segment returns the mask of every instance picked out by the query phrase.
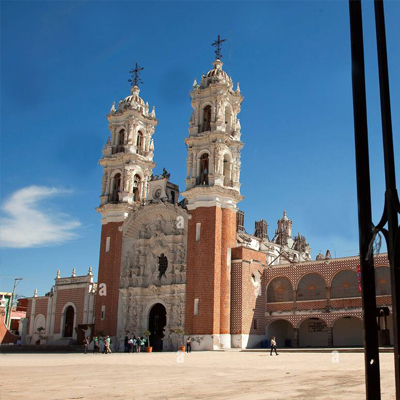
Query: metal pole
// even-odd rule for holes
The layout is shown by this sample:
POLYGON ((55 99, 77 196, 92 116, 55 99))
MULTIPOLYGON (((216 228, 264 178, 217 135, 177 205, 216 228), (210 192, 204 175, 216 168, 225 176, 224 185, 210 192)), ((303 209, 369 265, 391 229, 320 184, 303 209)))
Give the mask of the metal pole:
POLYGON ((400 262, 398 213, 400 209, 398 195, 396 187, 395 168, 391 114, 389 81, 386 38, 383 0, 374 0, 379 72, 380 93, 382 128, 384 151, 385 177, 386 184, 385 201, 385 208, 382 220, 383 224, 387 221, 388 225, 388 229, 385 235, 387 242, 391 276, 392 306, 394 345, 395 381, 396 387, 396 399, 400 400, 400 357, 399 353, 400 339, 400 320, 399 316, 400 310, 400 262))
POLYGON ((366 396, 367 400, 381 400, 380 383, 379 353, 376 314, 375 280, 373 256, 369 250, 369 244, 373 238, 374 228, 372 221, 370 187, 368 136, 365 79, 362 20, 361 0, 349 0, 351 43, 354 122, 356 157, 356 164, 358 207, 359 236, 361 278, 364 333, 364 347, 366 396))
POLYGON ((23 279, 21 278, 15 278, 14 281, 14 285, 11 298, 9 305, 9 310, 7 316, 6 326, 9 330, 10 329, 11 321, 12 307, 14 299, 16 286, 17 286, 17 281, 21 281, 23 279))

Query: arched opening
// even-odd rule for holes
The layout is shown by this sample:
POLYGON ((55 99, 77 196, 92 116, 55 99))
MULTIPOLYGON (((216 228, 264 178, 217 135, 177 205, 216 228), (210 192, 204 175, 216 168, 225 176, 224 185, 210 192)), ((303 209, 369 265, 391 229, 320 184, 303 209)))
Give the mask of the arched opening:
POLYGON ((204 108, 203 113, 203 132, 206 132, 211 130, 211 107, 212 106, 208 105, 204 108))
POLYGON ((141 177, 137 174, 135 174, 133 184, 133 200, 136 202, 140 201, 141 182, 141 177))
POLYGON ((165 274, 168 268, 168 260, 164 253, 160 253, 162 254, 158 257, 159 265, 158 264, 159 278, 160 278, 163 276, 165 276, 165 274))
POLYGON ((143 133, 140 131, 138 131, 137 138, 136 147, 136 151, 137 153, 142 155, 143 153, 143 148, 144 140, 143 133))
POLYGON ((123 128, 119 133, 118 137, 117 148, 117 152, 124 152, 124 148, 126 132, 123 128))
POLYGON ((271 340, 272 337, 275 336, 278 348, 287 347, 292 347, 294 340, 294 331, 293 327, 291 323, 285 320, 278 320, 272 322, 268 325, 266 335, 268 340, 271 340))
POLYGON ((208 185, 209 164, 209 157, 208 153, 205 153, 201 155, 200 160, 200 172, 198 180, 198 184, 201 185, 208 185))
POLYGON ((302 322, 299 328, 299 347, 328 347, 328 328, 325 322, 318 318, 308 318, 302 322))
POLYGON ((232 113, 230 107, 227 106, 225 109, 225 120, 226 132, 230 133, 232 129, 232 113))
POLYGON ((359 297, 360 295, 358 288, 358 280, 356 272, 347 270, 349 271, 342 271, 335 275, 332 281, 331 290, 331 298, 342 298, 359 297))
POLYGON ((298 285, 297 300, 301 301, 302 300, 315 300, 322 299, 326 298, 326 284, 323 278, 317 274, 311 273, 302 277, 298 285))
POLYGON ((293 301, 293 290, 292 285, 288 278, 284 277, 277 277, 272 280, 269 284, 267 290, 267 303, 282 302, 286 302, 293 301))
POLYGON ((166 311, 165 307, 161 304, 157 302, 151 309, 149 317, 149 331, 151 332, 150 339, 150 343, 153 348, 153 351, 162 351, 163 347, 164 329, 166 325, 166 311))
POLYGON ((68 306, 65 312, 64 324, 63 337, 73 337, 74 321, 75 312, 73 306, 68 306))
POLYGON ((347 316, 336 320, 333 326, 333 346, 338 347, 359 346, 363 346, 364 342, 363 333, 363 324, 361 319, 355 317, 347 316))
POLYGON ((118 173, 113 177, 112 183, 111 200, 111 202, 118 202, 119 200, 119 193, 121 190, 121 175, 122 174, 118 173))
POLYGON ((384 295, 391 295, 391 290, 390 271, 389 267, 379 267, 375 269, 375 278, 376 294, 377 296, 384 295))
POLYGON ((223 167, 224 182, 224 186, 232 186, 231 171, 231 161, 229 157, 229 155, 225 154, 224 158, 223 167))
POLYGON ((41 331, 43 330, 39 328, 41 328, 45 329, 46 325, 46 319, 44 315, 42 314, 40 314, 36 316, 34 323, 34 333, 39 332, 39 330, 41 331))

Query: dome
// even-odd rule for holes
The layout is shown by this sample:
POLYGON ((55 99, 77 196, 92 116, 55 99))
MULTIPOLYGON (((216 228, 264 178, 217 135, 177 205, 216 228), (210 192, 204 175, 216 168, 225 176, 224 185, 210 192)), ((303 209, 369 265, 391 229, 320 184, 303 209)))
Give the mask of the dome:
POLYGON ((124 100, 125 103, 131 103, 132 101, 140 105, 144 106, 145 104, 143 100, 139 95, 140 90, 137 86, 133 86, 131 89, 131 95, 126 97, 124 100))
POLYGON ((216 60, 215 60, 213 64, 214 68, 207 73, 206 77, 207 83, 220 82, 226 82, 224 81, 231 83, 231 79, 226 72, 222 70, 222 67, 223 63, 218 59, 216 60))

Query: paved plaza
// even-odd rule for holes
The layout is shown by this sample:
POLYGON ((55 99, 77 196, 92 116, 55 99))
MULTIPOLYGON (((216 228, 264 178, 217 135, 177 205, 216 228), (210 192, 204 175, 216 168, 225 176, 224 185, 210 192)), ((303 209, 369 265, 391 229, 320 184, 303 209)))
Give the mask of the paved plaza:
MULTIPOLYGON (((180 353, 125 354, 121 353, 107 355, 99 354, 9 354, 1 355, 1 399, 38 399, 42 400, 79 399, 249 399, 333 399, 365 399, 363 360, 363 353, 282 353, 278 356, 271 356, 265 352, 196 352, 188 355, 180 353)), ((381 354, 382 399, 394 399, 394 382, 393 353, 381 354)))

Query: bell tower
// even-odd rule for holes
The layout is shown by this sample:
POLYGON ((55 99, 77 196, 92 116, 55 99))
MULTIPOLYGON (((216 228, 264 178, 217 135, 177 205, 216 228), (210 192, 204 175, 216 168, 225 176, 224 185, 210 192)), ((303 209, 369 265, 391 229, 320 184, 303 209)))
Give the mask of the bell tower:
POLYGON ((114 337, 117 333, 117 317, 122 246, 122 233, 119 229, 127 216, 138 208, 147 195, 149 182, 155 165, 153 161, 154 144, 152 139, 157 123, 155 115, 155 109, 149 112, 149 104, 139 97, 139 73, 141 69, 137 63, 135 69, 129 72, 133 74, 131 94, 119 102, 117 109, 114 102, 107 117, 111 135, 108 139, 103 149, 103 157, 99 162, 103 169, 103 173, 100 200, 100 206, 96 209, 101 215, 102 228, 98 277, 98 287, 95 313, 95 330, 114 337))
POLYGON ((213 67, 207 74, 202 76, 200 84, 195 80, 190 95, 193 109, 189 124, 189 136, 185 140, 188 152, 187 162, 186 190, 182 195, 187 199, 187 207, 192 217, 189 221, 188 237, 187 284, 186 309, 186 331, 196 339, 192 344, 200 349, 231 348, 230 322, 231 290, 230 261, 231 248, 236 247, 236 221, 237 205, 243 198, 240 193, 240 152, 242 148, 240 120, 237 118, 243 98, 238 85, 234 91, 232 80, 222 68, 220 46, 222 42, 218 35, 216 55, 213 67))

